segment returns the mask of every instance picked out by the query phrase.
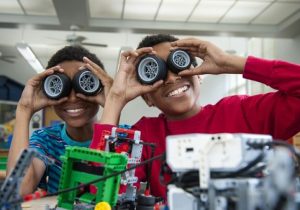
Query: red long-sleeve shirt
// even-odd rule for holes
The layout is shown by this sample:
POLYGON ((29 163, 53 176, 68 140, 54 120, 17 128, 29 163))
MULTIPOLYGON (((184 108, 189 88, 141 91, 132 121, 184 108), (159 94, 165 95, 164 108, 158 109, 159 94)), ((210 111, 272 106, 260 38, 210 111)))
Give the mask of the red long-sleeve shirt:
MULTIPOLYGON (((245 133, 270 134, 276 139, 288 139, 300 131, 300 65, 285 62, 276 60, 266 60, 253 57, 248 57, 243 75, 244 78, 260 82, 270 86, 278 91, 270 93, 251 96, 241 95, 232 96, 224 98, 214 105, 205 105, 198 114, 187 119, 175 121, 167 121, 163 113, 156 117, 142 117, 132 128, 141 131, 141 139, 146 142, 152 142, 157 144, 154 156, 161 154, 166 151, 166 136, 169 135, 195 133, 245 133)), ((151 195, 160 196, 166 199, 166 187, 161 184, 159 178, 161 164, 159 160, 153 162, 151 178, 151 195)), ((95 124, 94 135, 91 148, 95 148, 103 130, 111 130, 112 125, 99 124, 95 124)), ((146 175, 146 167, 140 167, 136 171, 140 181, 145 181, 146 175)), ((143 160, 150 158, 151 153, 150 148, 145 146, 142 155, 143 160)))

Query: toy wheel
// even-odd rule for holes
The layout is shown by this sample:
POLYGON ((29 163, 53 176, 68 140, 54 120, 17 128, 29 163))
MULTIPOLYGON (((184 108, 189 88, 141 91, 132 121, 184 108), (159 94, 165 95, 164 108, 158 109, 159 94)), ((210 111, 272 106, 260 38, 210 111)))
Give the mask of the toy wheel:
POLYGON ((169 66, 170 70, 177 74, 181 71, 186 70, 184 69, 189 69, 191 65, 192 61, 191 57, 189 53, 183 50, 178 49, 180 50, 175 50, 171 52, 168 58, 168 62, 167 62, 169 66))
POLYGON ((137 200, 137 204, 140 206, 151 206, 153 207, 155 205, 156 201, 154 196, 146 196, 143 194, 142 194, 138 196, 137 200))
POLYGON ((154 206, 138 206, 137 205, 136 210, 153 210, 154 208, 154 206))
POLYGON ((75 92, 85 94, 83 95, 88 95, 88 96, 97 94, 103 87, 101 81, 89 70, 86 69, 81 71, 77 72, 73 79, 73 87, 75 91, 75 92))
POLYGON ((152 84, 156 82, 156 81, 163 80, 165 79, 167 75, 167 71, 165 63, 163 60, 155 56, 151 55, 147 55, 140 60, 137 66, 137 77, 139 81, 143 84, 152 84))
POLYGON ((47 76, 43 82, 43 91, 46 96, 51 99, 59 99, 69 95, 71 90, 71 82, 69 78, 65 75, 61 73, 57 73, 47 76))

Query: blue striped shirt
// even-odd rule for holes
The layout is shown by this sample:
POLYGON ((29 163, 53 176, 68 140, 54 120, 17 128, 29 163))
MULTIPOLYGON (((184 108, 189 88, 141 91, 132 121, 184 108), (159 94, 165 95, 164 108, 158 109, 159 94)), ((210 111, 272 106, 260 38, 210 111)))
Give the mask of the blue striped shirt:
POLYGON ((60 124, 50 127, 44 128, 34 131, 30 139, 29 148, 33 148, 37 150, 41 156, 39 157, 44 163, 46 167, 45 173, 40 182, 39 185, 40 188, 45 189, 50 193, 55 192, 58 190, 59 181, 61 173, 62 164, 60 156, 64 154, 66 146, 75 146, 88 147, 92 140, 88 140, 83 142, 79 142, 74 140, 69 137, 66 131, 66 128, 64 124, 60 124), (53 165, 46 157, 50 158, 55 161, 53 165))

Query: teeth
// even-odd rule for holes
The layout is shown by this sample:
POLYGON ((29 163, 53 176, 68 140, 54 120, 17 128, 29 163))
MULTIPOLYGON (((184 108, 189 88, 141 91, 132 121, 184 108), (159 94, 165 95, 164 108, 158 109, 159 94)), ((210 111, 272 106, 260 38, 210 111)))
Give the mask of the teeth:
POLYGON ((71 109, 65 110, 69 113, 75 113, 79 112, 83 110, 82 108, 78 109, 71 109))
POLYGON ((187 86, 183 86, 183 87, 177 89, 169 93, 168 96, 174 96, 186 91, 188 88, 187 86))

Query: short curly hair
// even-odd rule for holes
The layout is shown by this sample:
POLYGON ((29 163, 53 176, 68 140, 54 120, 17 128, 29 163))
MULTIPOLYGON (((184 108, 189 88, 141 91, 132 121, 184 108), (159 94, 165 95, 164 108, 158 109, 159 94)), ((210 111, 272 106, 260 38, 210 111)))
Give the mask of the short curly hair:
POLYGON ((165 42, 173 42, 179 40, 176 37, 168 34, 155 34, 153 35, 149 35, 143 38, 141 42, 139 44, 137 48, 137 49, 145 47, 151 47, 158 44, 165 42))
POLYGON ((66 46, 59 50, 52 56, 48 62, 47 69, 55 66, 65 61, 78 61, 82 62, 84 56, 88 58, 92 61, 98 65, 104 70, 104 65, 96 55, 90 52, 85 48, 81 46, 77 45, 71 46, 66 46))

